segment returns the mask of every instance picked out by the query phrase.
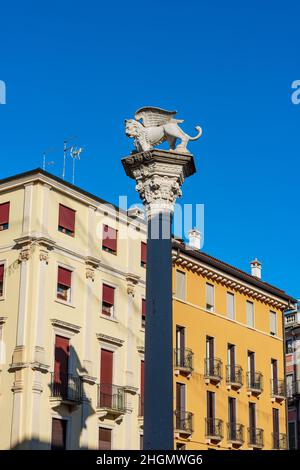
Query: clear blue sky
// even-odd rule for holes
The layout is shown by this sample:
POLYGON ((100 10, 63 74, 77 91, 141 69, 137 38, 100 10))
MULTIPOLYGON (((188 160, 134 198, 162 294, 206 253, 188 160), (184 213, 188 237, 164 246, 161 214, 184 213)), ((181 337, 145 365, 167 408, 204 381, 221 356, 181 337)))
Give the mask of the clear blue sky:
POLYGON ((7 105, 0 105, 0 132, 1 178, 42 165, 42 152, 52 146, 57 150, 48 157, 56 162, 51 171, 60 176, 62 169, 62 148, 64 138, 75 134, 86 148, 78 167, 76 184, 116 204, 119 194, 128 196, 130 202, 138 201, 133 182, 126 177, 119 160, 130 152, 133 143, 124 135, 123 119, 132 117, 135 110, 145 104, 179 110, 179 117, 185 118, 184 129, 192 134, 197 123, 203 127, 203 138, 190 145, 196 157, 197 173, 185 183, 183 203, 205 203, 205 251, 245 270, 249 270, 249 261, 256 256, 263 261, 263 278, 300 298, 299 271, 299 234, 300 106, 291 104, 291 83, 300 78, 299 47, 300 3, 295 0, 287 2, 272 0, 233 1, 209 0, 95 1, 20 0, 1 4, 0 57, 0 78, 7 84, 7 105))

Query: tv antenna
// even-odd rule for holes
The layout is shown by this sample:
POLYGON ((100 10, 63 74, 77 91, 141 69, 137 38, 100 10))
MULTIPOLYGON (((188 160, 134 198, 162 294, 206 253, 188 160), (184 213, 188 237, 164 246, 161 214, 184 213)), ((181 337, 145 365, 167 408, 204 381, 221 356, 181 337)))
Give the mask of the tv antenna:
POLYGON ((78 148, 74 146, 73 145, 70 149, 70 155, 73 161, 72 166, 72 183, 74 186, 75 180, 75 162, 76 160, 80 160, 80 155, 84 150, 83 146, 78 148))
POLYGON ((42 167, 45 172, 47 166, 53 165, 56 163, 53 161, 47 161, 47 155, 54 152, 56 149, 52 147, 43 152, 43 165, 42 167))
POLYGON ((76 136, 73 136, 65 140, 64 141, 64 151, 63 168, 62 177, 63 181, 65 179, 66 169, 66 163, 67 153, 70 149, 70 153, 73 147, 71 146, 68 147, 68 143, 76 138, 76 136))

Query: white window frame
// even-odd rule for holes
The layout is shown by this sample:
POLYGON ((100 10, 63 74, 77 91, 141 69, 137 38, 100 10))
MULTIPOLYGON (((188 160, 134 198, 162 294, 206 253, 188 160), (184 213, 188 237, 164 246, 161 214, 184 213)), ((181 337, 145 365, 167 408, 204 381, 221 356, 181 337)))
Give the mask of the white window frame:
POLYGON ((183 271, 179 269, 176 269, 176 287, 175 285, 176 291, 176 298, 184 302, 186 301, 187 293, 187 277, 186 272, 183 271), (179 297, 178 294, 178 289, 177 291, 178 286, 178 282, 177 273, 179 273, 184 276, 184 298, 179 297))
POLYGON ((246 323, 247 327, 254 329, 255 327, 255 309, 254 302, 247 300, 246 303, 246 323), (251 326, 248 322, 248 309, 247 305, 249 304, 252 304, 253 323, 251 326))
POLYGON ((117 305, 118 301, 119 293, 118 291, 119 287, 111 282, 104 279, 102 279, 101 282, 102 289, 101 289, 100 310, 100 317, 109 321, 111 321, 118 322, 117 311, 117 305), (103 314, 102 313, 103 293, 103 285, 114 288, 114 302, 112 314, 111 316, 107 316, 103 314))
POLYGON ((226 307, 227 313, 226 311, 227 317, 228 318, 232 320, 235 320, 235 294, 231 292, 227 291, 226 294, 226 307), (233 304, 232 302, 233 307, 232 316, 230 316, 229 311, 229 304, 228 299, 231 298, 233 299, 233 304))
POLYGON ((270 324, 270 334, 273 336, 277 336, 278 330, 277 318, 277 314, 274 310, 270 310, 270 318, 269 316, 270 324), (275 319, 274 321, 275 327, 275 331, 272 331, 272 320, 275 319))
POLYGON ((206 295, 205 302, 205 306, 206 310, 210 312, 214 312, 215 310, 215 285, 210 283, 206 282, 206 289, 205 293, 206 295), (207 291, 207 287, 210 286, 211 286, 213 290, 213 304, 210 309, 209 307, 208 309, 207 296, 208 298, 207 291))
POLYGON ((56 265, 56 272, 55 293, 55 301, 64 305, 69 306, 74 308, 75 307, 74 302, 74 294, 75 290, 76 276, 74 275, 75 271, 75 268, 69 265, 59 262, 56 265), (71 271, 71 286, 69 290, 70 292, 70 299, 66 301, 57 297, 58 276, 58 270, 60 267, 68 270, 71 271))

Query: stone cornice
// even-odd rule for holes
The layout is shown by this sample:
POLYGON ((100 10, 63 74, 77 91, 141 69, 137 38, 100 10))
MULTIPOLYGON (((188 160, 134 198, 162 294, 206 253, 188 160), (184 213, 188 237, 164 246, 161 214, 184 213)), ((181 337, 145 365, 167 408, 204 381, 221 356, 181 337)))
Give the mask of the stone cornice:
POLYGON ((56 319, 51 319, 51 324, 55 327, 63 329, 76 334, 80 332, 81 327, 77 325, 71 323, 56 319))
POLYGON ((249 284, 238 279, 222 273, 222 272, 212 268, 197 260, 188 257, 181 253, 178 255, 173 252, 172 257, 173 264, 180 266, 202 276, 211 281, 213 281, 225 286, 229 289, 239 292, 255 300, 258 300, 278 309, 283 310, 287 308, 288 304, 278 297, 271 295, 259 288, 255 288, 249 284))
POLYGON ((123 345, 124 341, 124 340, 100 333, 98 334, 96 334, 96 336, 99 341, 103 341, 103 342, 112 344, 119 347, 123 345))

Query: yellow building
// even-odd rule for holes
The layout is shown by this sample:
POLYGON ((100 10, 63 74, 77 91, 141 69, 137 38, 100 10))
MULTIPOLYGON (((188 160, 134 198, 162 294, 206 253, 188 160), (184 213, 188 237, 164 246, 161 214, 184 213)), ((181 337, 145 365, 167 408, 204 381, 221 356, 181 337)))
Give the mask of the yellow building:
POLYGON ((283 310, 294 300, 282 291, 260 280, 261 265, 256 259, 252 264, 252 275, 247 274, 175 239, 173 247, 174 274, 173 278, 174 294, 173 306, 174 328, 175 362, 174 376, 175 442, 177 449, 282 449, 286 448, 286 413, 283 332, 283 310))
POLYGON ((144 222, 136 211, 131 211, 132 217, 88 193, 38 169, 0 181, 0 372, 0 449, 19 448, 47 449, 52 448, 139 449, 142 432, 140 414, 141 369, 144 353, 144 334, 142 312, 145 293, 145 264, 142 241, 146 238, 144 222))

